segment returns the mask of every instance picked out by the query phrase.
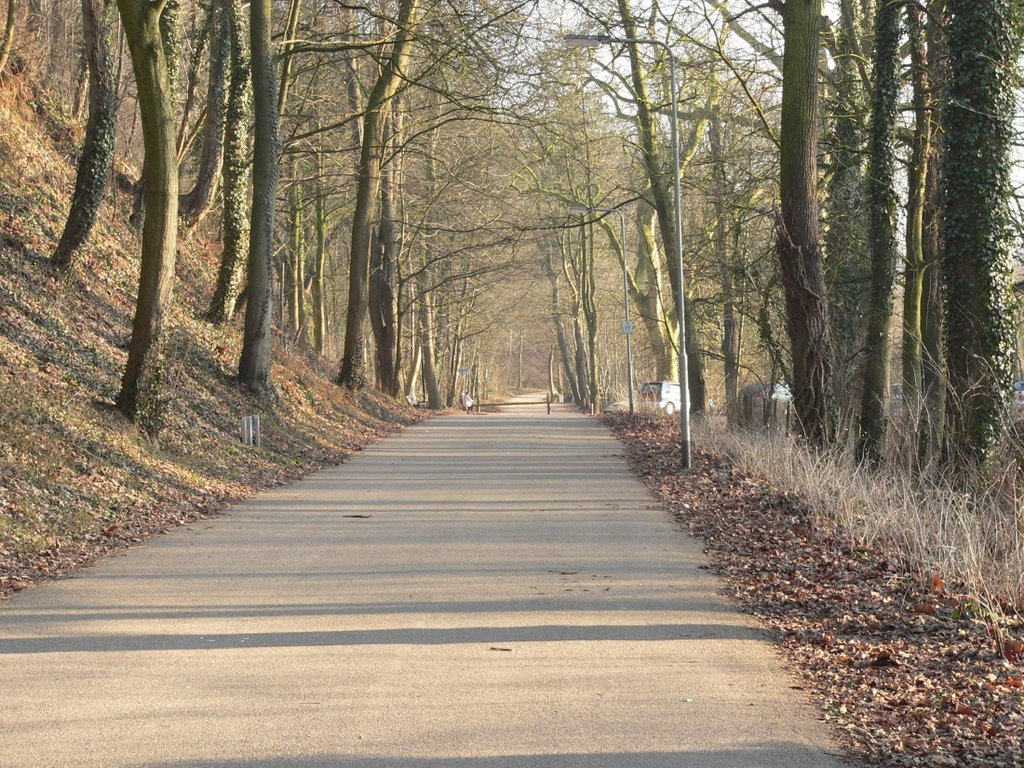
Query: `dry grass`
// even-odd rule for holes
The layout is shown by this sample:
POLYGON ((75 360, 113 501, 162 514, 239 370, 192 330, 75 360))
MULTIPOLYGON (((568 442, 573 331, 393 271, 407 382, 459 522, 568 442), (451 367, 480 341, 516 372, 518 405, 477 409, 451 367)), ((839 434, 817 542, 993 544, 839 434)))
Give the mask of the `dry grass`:
POLYGON ((1024 543, 1018 523, 1019 500, 1012 482, 1013 470, 966 491, 947 475, 932 467, 917 475, 895 463, 874 471, 856 465, 845 451, 815 453, 799 445, 792 436, 781 431, 766 433, 735 432, 704 426, 696 438, 710 451, 724 453, 741 469, 767 479, 776 490, 800 495, 819 516, 819 524, 849 538, 853 543, 889 553, 913 571, 927 577, 939 573, 947 582, 959 584, 980 602, 992 606, 1017 606, 1024 596, 1024 543))

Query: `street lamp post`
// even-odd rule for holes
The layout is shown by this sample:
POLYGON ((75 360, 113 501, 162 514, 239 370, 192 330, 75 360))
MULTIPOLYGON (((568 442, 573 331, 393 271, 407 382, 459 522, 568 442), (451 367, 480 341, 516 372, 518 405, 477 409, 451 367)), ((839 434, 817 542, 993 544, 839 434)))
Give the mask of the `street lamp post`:
POLYGON ((678 130, 678 114, 675 67, 675 58, 670 46, 660 40, 645 38, 624 38, 607 35, 566 35, 564 39, 565 46, 581 48, 597 48, 603 45, 616 44, 640 44, 657 46, 665 50, 669 59, 671 100, 671 140, 673 149, 674 199, 676 231, 675 235, 675 256, 678 279, 677 315, 678 319, 679 379, 681 397, 680 418, 681 450, 681 465, 685 470, 691 467, 690 410, 690 399, 688 381, 688 366, 685 339, 685 287, 682 251, 682 222, 680 168, 678 130))
POLYGON ((616 213, 620 220, 620 239, 622 250, 622 273, 624 308, 623 332, 626 338, 627 373, 629 414, 634 416, 634 380, 631 344, 632 326, 630 315, 628 291, 628 280, 626 258, 625 219, 621 210, 617 208, 608 208, 590 207, 583 205, 572 205, 569 212, 574 215, 585 215, 589 213, 616 213))

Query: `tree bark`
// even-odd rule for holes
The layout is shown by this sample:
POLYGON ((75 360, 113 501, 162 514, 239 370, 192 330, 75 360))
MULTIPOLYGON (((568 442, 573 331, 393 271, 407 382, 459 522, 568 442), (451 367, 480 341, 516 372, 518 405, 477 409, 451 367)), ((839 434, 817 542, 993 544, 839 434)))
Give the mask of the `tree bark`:
POLYGON ((163 409, 160 388, 164 363, 165 320, 171 306, 177 235, 178 185, 174 100, 161 26, 161 6, 117 0, 136 78, 144 145, 145 208, 139 290, 127 363, 117 401, 120 410, 138 423, 145 432, 154 433, 160 429, 163 409))
POLYGON ((856 2, 843 0, 834 56, 835 70, 829 81, 830 97, 827 107, 829 136, 825 142, 829 167, 827 192, 823 199, 825 228, 823 235, 826 283, 829 298, 830 334, 832 345, 832 399, 840 413, 854 413, 859 407, 859 386, 851 386, 850 382, 858 381, 863 370, 864 319, 870 270, 865 170, 864 159, 867 155, 865 115, 869 115, 867 63, 862 51, 870 46, 870 38, 863 42, 863 21, 856 2))
POLYGON ((957 460, 967 465, 980 465, 988 459, 999 435, 1005 399, 1012 385, 1014 320, 1011 301, 1013 229, 1010 205, 1013 189, 1010 171, 1014 125, 1016 70, 1020 48, 1018 0, 950 0, 948 36, 949 74, 945 115, 943 177, 946 203, 943 214, 946 347, 952 397, 949 402, 949 426, 957 460))
POLYGON ((367 100, 363 121, 362 143, 358 170, 355 209, 353 215, 350 254, 350 269, 345 341, 338 383, 352 389, 363 387, 366 382, 363 323, 367 313, 371 229, 378 192, 382 136, 381 131, 384 111, 394 97, 402 81, 401 75, 407 67, 412 47, 412 28, 419 0, 401 0, 397 21, 396 38, 389 58, 382 70, 367 100))
POLYGON ((732 428, 738 427, 739 407, 739 373, 740 351, 739 318, 735 301, 734 275, 729 252, 729 240, 731 228, 728 223, 725 204, 729 183, 726 170, 724 144, 720 117, 717 109, 711 121, 709 133, 715 181, 714 187, 715 250, 721 276, 723 333, 721 346, 723 365, 723 373, 726 396, 725 406, 728 426, 732 428))
POLYGON ((576 406, 582 408, 583 403, 573 368, 573 359, 569 349, 564 327, 561 318, 561 304, 559 292, 558 276, 549 257, 546 262, 548 275, 551 285, 551 312, 561 363, 570 393, 576 406))
POLYGON ((316 237, 311 290, 313 345, 318 354, 323 355, 325 351, 326 328, 325 277, 327 251, 326 246, 326 228, 327 188, 324 177, 323 160, 323 151, 317 151, 317 190, 315 204, 315 227, 316 237))
POLYGON ((8 0, 6 20, 2 39, 0 39, 0 74, 2 74, 6 66, 13 44, 15 23, 17 8, 17 0, 8 0))
POLYGON ((292 177, 288 195, 289 201, 289 240, 288 247, 283 255, 285 262, 285 278, 282 289, 285 293, 288 314, 287 322, 297 340, 305 337, 305 278, 304 269, 306 257, 305 214, 302 188, 299 179, 301 175, 297 163, 293 162, 291 168, 292 177))
POLYGON ((78 165, 75 190, 63 232, 51 260, 54 267, 65 273, 72 269, 76 253, 87 240, 102 204, 115 147, 115 94, 104 22, 103 6, 99 0, 82 0, 83 23, 85 36, 85 52, 89 75, 89 115, 82 152, 78 165))
POLYGON ((817 191, 817 83, 822 0, 786 0, 783 13, 785 40, 780 148, 781 211, 779 216, 777 249, 786 299, 787 329, 792 345, 795 406, 799 431, 811 444, 823 447, 831 437, 831 414, 828 399, 829 373, 828 308, 819 238, 817 191))
POLYGON ((637 222, 639 237, 637 266, 630 284, 630 294, 637 307, 638 314, 652 342, 656 380, 672 380, 678 375, 678 354, 675 340, 678 336, 678 323, 674 304, 670 301, 667 306, 662 300, 663 283, 658 242, 655 232, 655 210, 645 198, 638 202, 637 222))
MULTIPOLYGON (((925 266, 924 295, 922 300, 923 352, 922 366, 925 408, 927 416, 921 440, 921 454, 939 455, 944 438, 946 402, 943 312, 941 221, 942 196, 941 175, 941 146, 937 136, 933 139, 927 159, 926 184, 922 226, 923 230, 922 247, 925 266)), ((927 29, 927 48, 928 66, 932 94, 939 93, 945 80, 945 67, 946 59, 944 34, 945 0, 930 0, 927 29)), ((932 118, 932 130, 937 134, 942 122, 938 115, 932 118)))
POLYGON ((906 255, 904 277, 904 297, 902 351, 902 381, 904 402, 907 407, 919 408, 923 391, 922 350, 923 328, 923 301, 925 290, 924 212, 928 184, 927 173, 931 142, 931 104, 924 30, 924 14, 920 7, 909 4, 906 8, 908 34, 910 42, 915 121, 914 138, 908 170, 908 194, 906 230, 906 255))
POLYGON ((868 180, 868 196, 870 228, 871 275, 859 437, 857 447, 858 459, 876 465, 880 462, 887 423, 887 409, 891 352, 890 334, 893 309, 893 293, 897 255, 897 215, 895 129, 898 109, 902 4, 888 0, 877 12, 875 26, 874 83, 868 180))
POLYGON ((205 317, 211 322, 222 324, 231 320, 241 290, 243 257, 248 247, 249 233, 249 183, 248 168, 249 130, 252 118, 251 100, 252 90, 249 45, 240 0, 227 0, 225 13, 230 35, 230 65, 229 92, 226 111, 223 162, 222 214, 223 246, 216 287, 205 317))
MULTIPOLYGON (((580 283, 581 291, 581 306, 587 332, 587 349, 589 380, 589 409, 592 414, 598 413, 600 408, 598 356, 598 312, 596 296, 596 285, 594 263, 594 239, 592 235, 586 236, 592 224, 586 222, 580 227, 583 234, 581 246, 582 250, 580 283)), ((522 351, 520 348, 520 375, 519 388, 522 389, 522 351)))
MULTIPOLYGON (((368 304, 371 326, 375 341, 376 369, 377 386, 384 392, 392 396, 397 396, 399 384, 396 365, 396 308, 394 287, 399 248, 398 235, 396 223, 397 211, 396 198, 399 176, 396 157, 381 170, 380 191, 380 219, 370 265, 368 304)), ((386 131, 391 134, 387 143, 393 147, 399 134, 398 100, 392 102, 391 114, 386 131)))
POLYGON ((243 344, 239 365, 239 382, 252 393, 263 397, 269 390, 272 349, 272 328, 273 234, 278 175, 279 146, 275 80, 271 34, 271 0, 252 0, 250 7, 250 26, 254 104, 253 191, 247 273, 247 300, 243 344))
POLYGON ((444 406, 438 382, 434 342, 433 313, 431 296, 425 275, 421 275, 418 281, 419 295, 417 300, 419 312, 419 324, 422 374, 427 397, 427 406, 434 410, 441 410, 444 406))
POLYGON ((200 158, 195 183, 192 190, 183 196, 180 202, 181 215, 188 226, 196 226, 208 209, 218 182, 223 162, 225 122, 225 114, 227 105, 230 49, 230 21, 225 10, 215 7, 210 9, 213 14, 210 45, 210 60, 206 109, 200 158))

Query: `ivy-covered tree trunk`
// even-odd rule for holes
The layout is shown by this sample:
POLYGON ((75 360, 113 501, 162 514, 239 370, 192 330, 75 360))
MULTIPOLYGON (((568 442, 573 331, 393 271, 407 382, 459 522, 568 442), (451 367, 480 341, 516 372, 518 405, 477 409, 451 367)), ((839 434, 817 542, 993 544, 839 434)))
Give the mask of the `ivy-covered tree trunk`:
POLYGON ((242 351, 239 364, 238 381, 252 393, 262 396, 268 391, 270 383, 272 328, 273 234, 278 175, 279 144, 271 17, 272 0, 252 0, 250 7, 250 43, 254 106, 253 189, 247 273, 247 299, 242 351))
POLYGON ((875 26, 874 76, 868 176, 869 238, 871 269, 859 436, 857 447, 858 459, 875 465, 880 461, 886 427, 891 347, 890 335, 897 250, 897 215, 895 131, 900 83, 900 45, 902 34, 902 4, 897 0, 889 0, 877 10, 875 26))
POLYGON ((817 123, 818 71, 822 0, 787 0, 783 7, 785 39, 780 145, 780 176, 781 202, 777 248, 786 299, 787 329, 792 345, 795 407, 800 433, 814 445, 824 445, 830 438, 832 430, 828 394, 830 368, 828 306, 820 248, 817 194, 817 123))
POLYGON ((1013 240, 1010 201, 1014 190, 1010 175, 1018 59, 1021 6, 1018 0, 950 0, 948 34, 949 75, 945 115, 943 174, 945 195, 943 272, 946 289, 946 345, 951 395, 949 403, 950 445, 958 460, 975 465, 986 461, 999 435, 1004 403, 1012 383, 1014 322, 1011 301, 1012 276, 1010 262, 1013 240))
POLYGON ((187 225, 193 226, 199 222, 211 203, 220 175, 223 162, 225 119, 228 93, 229 69, 228 64, 231 54, 231 29, 227 11, 216 4, 211 8, 210 57, 206 106, 206 115, 203 127, 201 152, 194 187, 180 200, 180 212, 187 225))
POLYGON ((225 139, 223 157, 222 217, 223 247, 215 291, 206 314, 207 319, 217 324, 226 323, 233 317, 243 278, 244 255, 248 250, 249 230, 249 185, 248 162, 249 136, 252 119, 252 88, 248 36, 240 0, 227 0, 225 11, 230 37, 230 73, 225 122, 225 139))
POLYGON ((174 94, 161 23, 162 11, 168 6, 136 3, 132 0, 117 0, 136 79, 144 145, 145 208, 139 290, 127 363, 117 401, 118 408, 148 432, 160 430, 162 413, 160 387, 164 363, 165 322, 171 306, 177 237, 178 189, 174 94))
MULTIPOLYGON (((926 188, 922 221, 922 246, 925 269, 922 303, 923 352, 922 373, 926 419, 923 426, 920 452, 924 455, 936 455, 941 451, 945 430, 946 392, 943 316, 944 298, 941 263, 942 256, 941 229, 942 189, 941 182, 941 143, 937 134, 941 126, 940 115, 932 118, 933 137, 927 159, 926 188)), ((944 28, 945 14, 945 0, 930 0, 928 8, 927 39, 927 63, 933 104, 938 102, 933 96, 942 92, 946 65, 944 28)))
POLYGON ((832 397, 839 412, 855 412, 859 406, 858 387, 849 385, 859 377, 863 366, 864 310, 868 303, 867 292, 870 270, 867 241, 868 231, 864 158, 867 154, 866 119, 869 98, 861 67, 866 65, 863 52, 871 37, 865 40, 864 25, 858 3, 843 0, 836 38, 835 69, 829 81, 828 100, 824 111, 828 115, 825 159, 829 166, 827 193, 823 199, 825 228, 823 234, 826 283, 828 288, 832 350, 832 397))
POLYGON ((357 178, 355 209, 353 215, 350 255, 350 267, 346 332, 338 383, 343 386, 356 389, 366 385, 364 323, 367 310, 371 237, 371 227, 378 198, 381 142, 384 113, 402 82, 402 74, 407 68, 413 42, 412 28, 419 0, 401 0, 396 23, 396 36, 389 59, 385 63, 367 100, 363 119, 362 142, 357 178))
POLYGON ((52 265, 64 273, 71 270, 77 251, 88 239, 102 203, 113 158, 115 143, 115 97, 105 25, 103 4, 98 0, 82 0, 85 55, 89 76, 89 115, 82 152, 78 165, 75 188, 68 217, 61 237, 51 260, 52 265))

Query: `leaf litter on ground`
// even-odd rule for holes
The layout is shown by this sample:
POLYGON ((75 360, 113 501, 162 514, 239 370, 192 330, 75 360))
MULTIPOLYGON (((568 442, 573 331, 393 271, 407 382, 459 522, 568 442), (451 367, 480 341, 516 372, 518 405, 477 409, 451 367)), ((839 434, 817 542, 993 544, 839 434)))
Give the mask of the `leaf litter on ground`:
POLYGON ((624 446, 632 468, 688 533, 703 541, 713 569, 722 577, 725 591, 769 630, 789 665, 799 672, 809 693, 845 750, 868 766, 930 766, 1024 767, 1024 623, 1013 611, 997 617, 944 580, 942 574, 917 574, 902 565, 897 555, 854 545, 796 495, 773 491, 769 479, 750 476, 731 465, 725 457, 696 450, 692 469, 682 472, 678 465, 678 428, 672 420, 644 420, 611 413, 604 419, 624 446))

